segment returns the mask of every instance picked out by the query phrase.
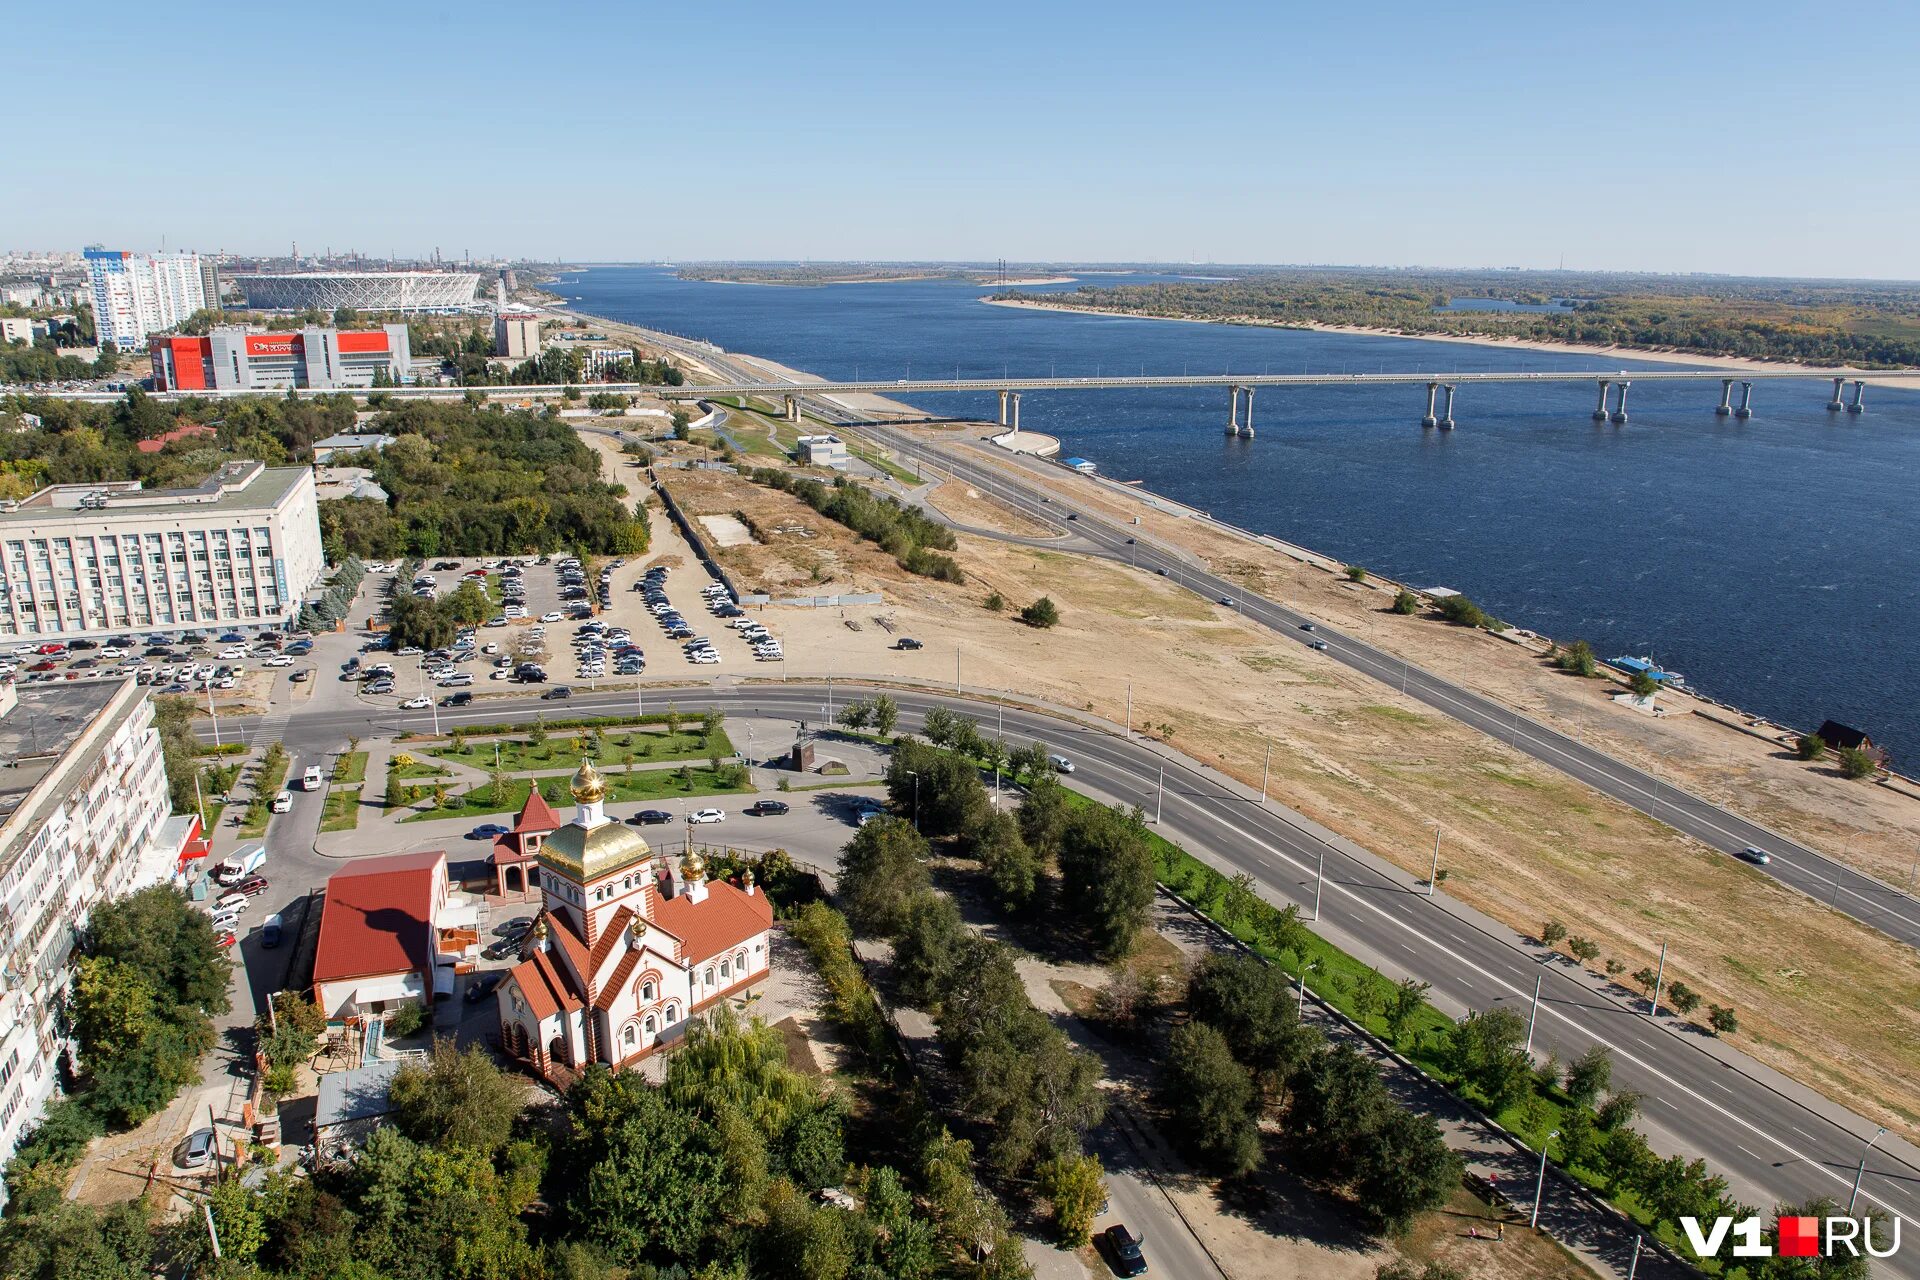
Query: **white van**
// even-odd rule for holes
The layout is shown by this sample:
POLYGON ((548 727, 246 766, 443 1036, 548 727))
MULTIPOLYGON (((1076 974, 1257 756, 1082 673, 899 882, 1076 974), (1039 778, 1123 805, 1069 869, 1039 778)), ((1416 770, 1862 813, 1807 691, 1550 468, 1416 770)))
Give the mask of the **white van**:
POLYGON ((250 899, 246 894, 238 892, 230 892, 218 899, 215 905, 215 915, 236 914, 245 911, 250 904, 250 899))
POLYGON ((302 779, 302 785, 303 789, 310 792, 319 790, 324 782, 324 776, 322 770, 316 766, 310 766, 304 772, 302 779))
POLYGON ((1062 774, 1072 774, 1075 768, 1070 759, 1061 755, 1050 755, 1048 759, 1050 764, 1055 771, 1062 774))
POLYGON ((290 791, 282 789, 275 797, 271 805, 271 811, 276 814, 283 814, 289 812, 292 806, 292 795, 290 791))

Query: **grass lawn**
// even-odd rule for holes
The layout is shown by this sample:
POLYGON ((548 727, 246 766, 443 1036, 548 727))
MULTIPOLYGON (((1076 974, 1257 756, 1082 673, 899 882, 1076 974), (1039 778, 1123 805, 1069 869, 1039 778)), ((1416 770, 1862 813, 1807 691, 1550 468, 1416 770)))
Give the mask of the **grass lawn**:
MULTIPOLYGON (((628 775, 613 773, 606 775, 609 803, 668 799, 738 793, 750 790, 744 769, 736 782, 731 768, 724 767, 718 775, 704 767, 689 770, 689 780, 683 784, 677 770, 647 770, 628 775)), ((532 780, 516 778, 509 781, 504 799, 494 796, 492 784, 485 784, 449 798, 447 805, 406 817, 408 822, 517 812, 527 799, 532 780)), ((538 779, 543 797, 560 812, 566 813, 572 804, 566 775, 538 779)))
POLYGON ((398 755, 388 763, 388 780, 407 780, 425 778, 450 776, 450 771, 432 761, 422 760, 417 757, 409 757, 409 762, 401 764, 398 755))
POLYGON ((855 445, 850 442, 848 446, 849 452, 872 466, 904 484, 917 485, 920 481, 913 471, 899 465, 874 448, 855 445))
POLYGON ((271 817, 270 802, 282 788, 291 764, 291 756, 281 750, 273 762, 264 762, 255 789, 256 800, 247 807, 248 820, 239 828, 243 836, 257 838, 265 835, 271 817))
POLYGON ((369 753, 364 751, 353 751, 342 755, 337 759, 331 780, 334 784, 347 785, 358 785, 365 782, 369 753))
POLYGON ((320 829, 322 833, 355 829, 357 825, 362 794, 358 786, 331 791, 327 796, 320 829))
MULTIPOLYGON (((603 734, 604 752, 594 753, 590 734, 585 736, 589 755, 600 768, 683 760, 703 760, 712 755, 731 756, 735 750, 724 730, 718 730, 710 739, 693 730, 669 734, 663 731, 639 730, 603 734)), ((510 773, 577 769, 581 759, 574 734, 557 730, 538 748, 524 738, 468 742, 458 752, 450 746, 426 748, 434 756, 490 771, 496 767, 496 746, 498 750, 498 767, 510 773)))

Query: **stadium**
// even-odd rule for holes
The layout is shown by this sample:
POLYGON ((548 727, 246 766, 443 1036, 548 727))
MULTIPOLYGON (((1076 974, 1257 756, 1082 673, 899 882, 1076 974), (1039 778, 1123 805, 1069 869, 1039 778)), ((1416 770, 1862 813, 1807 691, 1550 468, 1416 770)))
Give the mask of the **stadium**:
POLYGON ((343 307, 359 312, 445 312, 474 307, 480 276, 473 273, 416 271, 389 272, 322 272, 283 274, 235 274, 228 278, 243 291, 248 309, 298 311, 311 308, 327 313, 343 307))

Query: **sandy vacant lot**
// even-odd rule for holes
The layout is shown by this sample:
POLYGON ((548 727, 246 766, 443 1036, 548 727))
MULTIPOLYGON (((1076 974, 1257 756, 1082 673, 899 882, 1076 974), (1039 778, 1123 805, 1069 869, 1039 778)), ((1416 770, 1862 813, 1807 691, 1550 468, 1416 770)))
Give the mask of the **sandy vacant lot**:
MULTIPOLYGON (((745 586, 783 595, 881 591, 886 604, 835 609, 765 608, 761 616, 784 639, 792 674, 895 672, 1049 699, 1120 720, 1131 684, 1135 725, 1153 724, 1186 752, 1257 782, 1267 743, 1274 747, 1271 791, 1284 802, 1422 875, 1436 822, 1446 831, 1447 891, 1530 935, 1550 915, 1635 970, 1672 939, 1669 971, 1742 1016, 1739 1044, 1779 1069, 1912 1135, 1920 1131, 1920 1068, 1911 1047, 1920 1028, 1920 955, 1474 732, 1144 572, 1064 553, 963 536, 958 554, 970 581, 957 586, 906 575, 890 557, 786 495, 724 472, 671 473, 674 495, 694 513, 746 513, 758 539, 718 553, 745 586), (1061 606, 1062 625, 1041 633, 982 605, 997 590, 1014 609, 1045 593, 1061 606), (926 642, 918 653, 888 650, 900 634, 926 642)), ((1657 722, 1611 707, 1599 684, 1550 675, 1504 641, 1379 612, 1387 596, 1274 556, 1270 564, 1248 557, 1244 576, 1356 633, 1392 639, 1436 668, 1485 687, 1496 672, 1533 714, 1575 717, 1590 732, 1617 718, 1656 744, 1663 734, 1700 735, 1709 759, 1748 756, 1745 737, 1685 716, 1657 722)), ((1901 802, 1764 759, 1750 766, 1785 794, 1898 808, 1901 802)), ((994 505, 936 491, 956 517, 984 524, 994 505)))

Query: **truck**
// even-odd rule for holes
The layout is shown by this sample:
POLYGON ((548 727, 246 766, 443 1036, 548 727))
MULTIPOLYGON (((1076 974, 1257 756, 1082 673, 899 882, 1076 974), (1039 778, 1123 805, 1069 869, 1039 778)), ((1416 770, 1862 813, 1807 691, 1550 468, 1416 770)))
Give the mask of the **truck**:
POLYGON ((266 859, 267 852, 265 844, 257 843, 244 846, 228 858, 216 865, 212 872, 212 878, 221 885, 229 885, 237 883, 263 866, 266 859))

